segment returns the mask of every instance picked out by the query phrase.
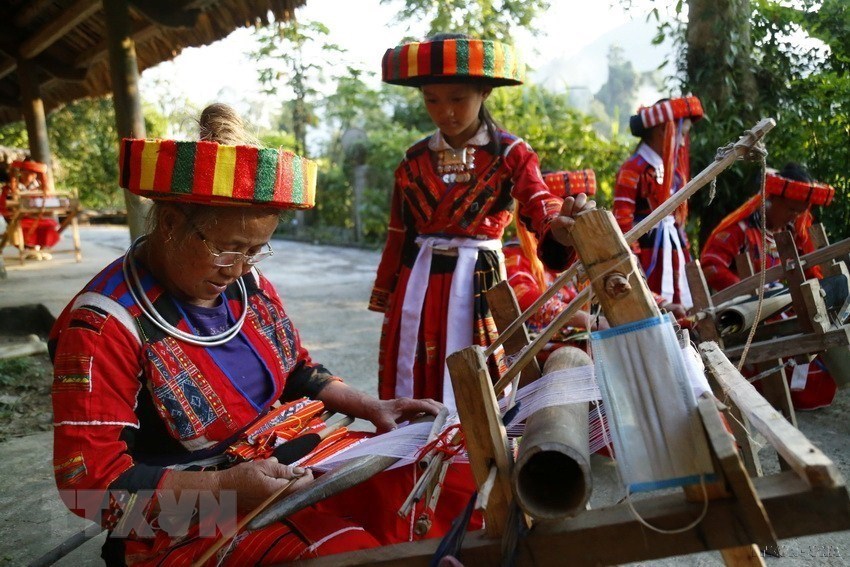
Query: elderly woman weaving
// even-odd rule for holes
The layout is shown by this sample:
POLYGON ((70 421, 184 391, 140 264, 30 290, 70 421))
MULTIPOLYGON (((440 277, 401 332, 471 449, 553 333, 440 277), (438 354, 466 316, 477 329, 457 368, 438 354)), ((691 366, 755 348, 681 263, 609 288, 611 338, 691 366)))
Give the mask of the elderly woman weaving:
MULTIPOLYGON (((441 406, 430 400, 397 399, 381 401, 353 389, 309 357, 274 288, 255 267, 275 253, 269 243, 281 209, 313 205, 316 165, 288 152, 250 147, 240 120, 226 105, 212 105, 201 114, 201 142, 124 140, 121 153, 121 185, 154 200, 149 233, 100 273, 74 298, 57 321, 50 339, 55 368, 53 395, 55 422, 54 465, 57 484, 67 505, 76 513, 98 521, 111 532, 103 551, 109 564, 186 564, 199 559, 211 542, 199 537, 197 523, 177 535, 158 514, 168 502, 203 493, 218 499, 234 490, 239 514, 247 513, 295 478, 297 487, 310 484, 310 471, 282 464, 254 444, 257 422, 281 421, 314 422, 323 409, 367 419, 382 431, 420 414, 436 414, 441 406), (131 515, 136 528, 120 530, 131 515)), ((273 563, 377 545, 371 534, 331 513, 308 509, 266 528, 242 534, 211 563, 244 564, 273 563)))

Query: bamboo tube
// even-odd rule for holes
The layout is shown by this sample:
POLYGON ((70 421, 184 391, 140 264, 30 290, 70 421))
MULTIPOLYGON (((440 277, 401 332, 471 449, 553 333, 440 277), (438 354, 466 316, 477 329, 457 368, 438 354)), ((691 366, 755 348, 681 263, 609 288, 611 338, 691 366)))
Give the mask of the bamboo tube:
POLYGON ((758 302, 754 300, 738 303, 725 308, 719 308, 716 318, 719 333, 723 336, 744 331, 772 316, 788 307, 792 302, 790 294, 785 293, 766 298, 762 305, 759 320, 756 322, 756 314, 758 310, 758 302))
MULTIPOLYGON (((539 520, 562 519, 572 517, 584 510, 592 491, 592 482, 589 458, 588 421, 588 402, 544 407, 528 417, 524 434, 519 447, 519 453, 512 477, 512 483, 515 497, 522 510, 533 518, 539 520)), ((551 354, 544 367, 544 375, 555 371, 592 364, 590 357, 585 352, 573 347, 562 347, 551 354)))

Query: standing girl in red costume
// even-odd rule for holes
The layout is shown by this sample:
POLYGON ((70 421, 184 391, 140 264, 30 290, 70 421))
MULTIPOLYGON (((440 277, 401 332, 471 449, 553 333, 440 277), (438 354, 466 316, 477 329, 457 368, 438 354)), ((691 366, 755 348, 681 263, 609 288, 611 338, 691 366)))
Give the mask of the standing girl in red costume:
POLYGON ((419 88, 429 115, 437 127, 437 132, 411 146, 396 171, 388 234, 369 307, 385 314, 379 360, 379 396, 387 400, 405 392, 409 397, 438 399, 453 408, 454 397, 445 366, 445 356, 472 344, 486 346, 493 341, 497 333, 483 293, 504 277, 500 238, 513 217, 514 199, 518 204, 516 215, 540 240, 538 255, 551 269, 564 270, 570 259, 569 232, 574 214, 594 205, 583 196, 562 200, 550 194, 543 181, 536 155, 526 142, 498 127, 483 104, 495 87, 521 84, 524 70, 511 46, 495 41, 472 39, 462 35, 441 34, 422 42, 412 42, 388 50, 383 57, 383 80, 388 83, 419 88))
MULTIPOLYGON (((642 107, 629 119, 632 134, 642 139, 635 152, 621 167, 618 173, 614 193, 613 213, 622 231, 626 233, 661 205, 690 180, 689 151, 689 134, 691 123, 704 117, 700 100, 692 95, 679 98, 663 99, 648 107, 642 107)), ((683 203, 673 213, 666 217, 632 246, 639 258, 651 290, 670 302, 689 308, 692 304, 689 288, 685 278, 684 266, 690 259, 688 241, 684 231, 687 220, 687 204, 683 203)))

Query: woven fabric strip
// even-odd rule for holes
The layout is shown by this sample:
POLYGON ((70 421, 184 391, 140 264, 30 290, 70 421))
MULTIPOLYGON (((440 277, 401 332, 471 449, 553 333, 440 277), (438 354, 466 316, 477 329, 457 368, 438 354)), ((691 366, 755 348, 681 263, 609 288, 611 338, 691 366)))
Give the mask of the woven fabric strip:
POLYGON ((317 163, 284 150, 224 145, 209 141, 185 142, 163 140, 126 139, 122 141, 119 160, 120 172, 119 185, 138 195, 155 199, 174 199, 186 202, 223 205, 255 204, 280 208, 304 209, 314 206, 317 176, 317 163))
POLYGON ((566 171, 562 171, 547 173, 543 175, 544 182, 552 193, 557 196, 563 198, 567 196, 573 196, 582 193, 589 195, 595 195, 596 191, 596 181, 595 172, 591 169, 583 169, 585 170, 566 171))
POLYGON ((639 116, 644 128, 648 129, 664 123, 683 118, 689 118, 694 121, 701 119, 705 115, 700 100, 695 96, 689 95, 683 97, 664 100, 658 102, 648 107, 642 107, 638 109, 637 115, 639 116))

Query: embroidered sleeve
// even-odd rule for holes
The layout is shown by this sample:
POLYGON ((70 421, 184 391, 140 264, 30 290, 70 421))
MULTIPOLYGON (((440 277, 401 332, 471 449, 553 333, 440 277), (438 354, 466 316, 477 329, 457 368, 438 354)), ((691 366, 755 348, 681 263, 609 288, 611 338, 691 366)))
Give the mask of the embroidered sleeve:
POLYGON ((574 251, 557 242, 551 235, 550 224, 560 211, 563 201, 549 191, 543 180, 537 155, 527 143, 518 140, 507 152, 505 163, 512 173, 511 178, 513 184, 512 195, 518 203, 517 218, 538 237, 538 256, 549 269, 560 271, 567 267, 575 257, 574 251))
POLYGON ((633 227, 636 203, 639 194, 640 172, 630 166, 630 162, 626 162, 620 169, 617 176, 614 191, 614 199, 612 212, 621 230, 625 234, 633 227))
MULTIPOLYGON (((162 477, 164 468, 137 464, 129 453, 124 432, 140 427, 134 410, 140 388, 141 346, 136 336, 126 325, 128 318, 100 306, 80 305, 67 310, 59 319, 52 334, 54 373, 52 391, 54 418, 54 470, 56 482, 64 501, 74 513, 95 521, 111 530, 118 521, 139 499, 132 496, 143 489, 155 490, 162 477)), ((137 503, 145 507, 151 504, 149 499, 137 503)))
POLYGON ((390 295, 394 290, 401 266, 403 246, 405 241, 406 229, 403 219, 402 208, 402 194, 398 182, 398 175, 396 175, 396 183, 393 189, 387 238, 377 271, 376 279, 371 294, 368 308, 373 311, 386 312, 390 295))
POLYGON ((737 283, 740 279, 732 268, 736 255, 743 251, 745 235, 739 227, 732 225, 728 229, 714 235, 706 242, 701 253, 700 260, 708 285, 715 291, 719 291, 737 283))

